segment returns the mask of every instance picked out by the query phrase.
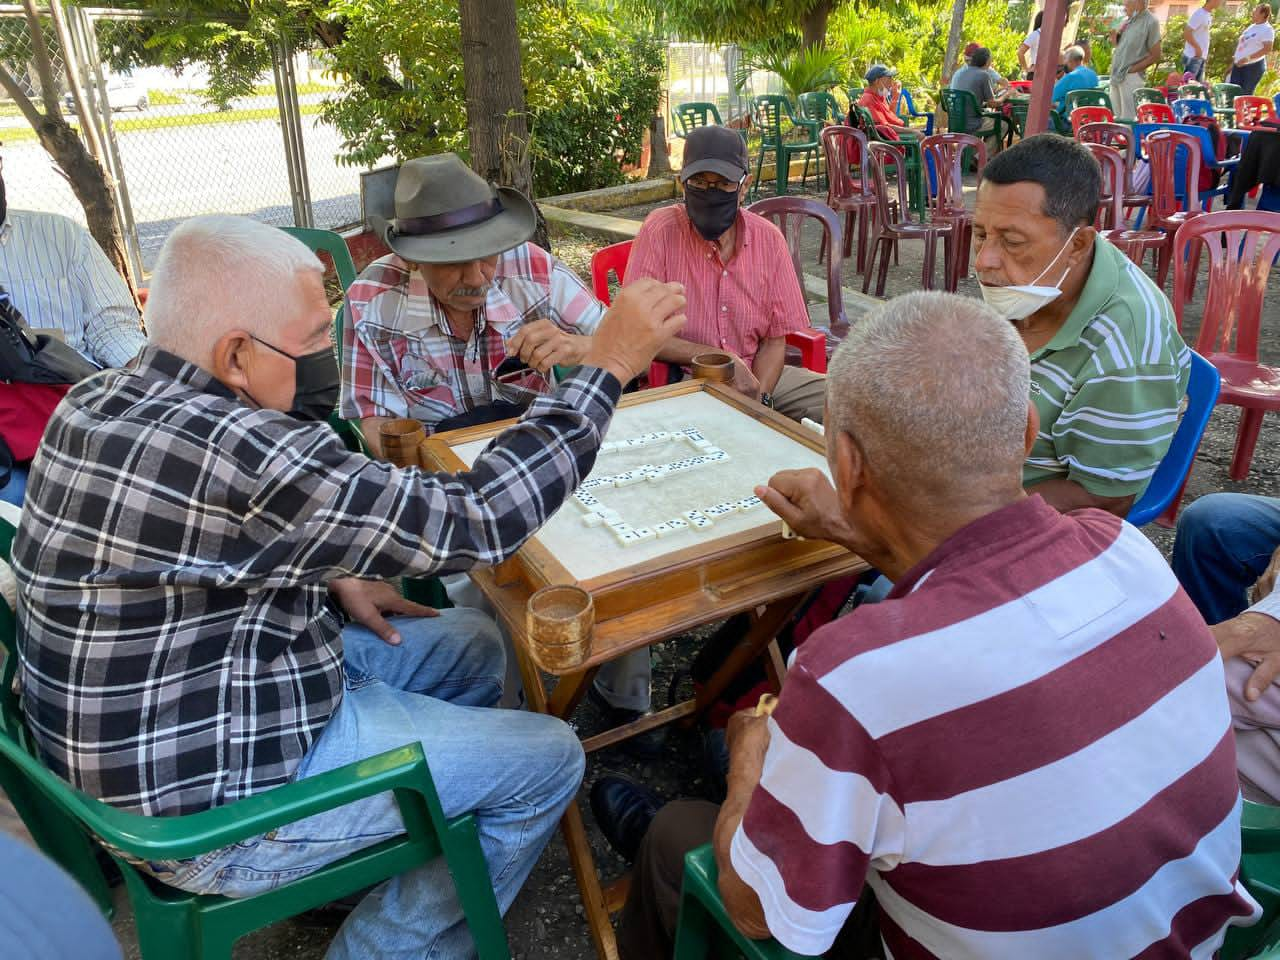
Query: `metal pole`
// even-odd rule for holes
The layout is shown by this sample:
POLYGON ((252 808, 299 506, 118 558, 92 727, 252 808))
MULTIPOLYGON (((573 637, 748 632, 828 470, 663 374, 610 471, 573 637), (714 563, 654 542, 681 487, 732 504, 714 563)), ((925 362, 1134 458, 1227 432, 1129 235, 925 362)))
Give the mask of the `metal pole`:
POLYGON ((98 53, 96 22, 83 9, 73 6, 67 8, 69 32, 80 53, 79 59, 92 80, 87 86, 89 116, 81 121, 97 124, 104 149, 102 161, 113 184, 117 218, 136 283, 140 285, 144 276, 140 244, 122 161, 112 122, 111 112, 106 92, 107 86, 98 53))
POLYGON ((1032 93, 1026 124, 1027 135, 1043 132, 1049 129, 1049 116, 1052 100, 1052 91, 1056 78, 1056 70, 1067 10, 1067 0, 1046 0, 1034 73, 1032 93))
POLYGON ((292 47, 283 33, 273 48, 273 69, 275 78, 287 172, 288 173, 295 226, 310 227, 313 223, 302 133, 301 118, 296 85, 292 64, 292 47))

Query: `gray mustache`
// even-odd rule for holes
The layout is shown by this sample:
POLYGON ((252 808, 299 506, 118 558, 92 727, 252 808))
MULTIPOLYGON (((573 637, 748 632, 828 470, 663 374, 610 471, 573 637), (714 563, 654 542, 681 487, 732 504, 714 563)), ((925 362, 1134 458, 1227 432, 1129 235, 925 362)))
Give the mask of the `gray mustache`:
POLYGON ((481 287, 459 287, 454 289, 451 296, 460 297, 478 297, 486 295, 491 285, 486 285, 481 287))

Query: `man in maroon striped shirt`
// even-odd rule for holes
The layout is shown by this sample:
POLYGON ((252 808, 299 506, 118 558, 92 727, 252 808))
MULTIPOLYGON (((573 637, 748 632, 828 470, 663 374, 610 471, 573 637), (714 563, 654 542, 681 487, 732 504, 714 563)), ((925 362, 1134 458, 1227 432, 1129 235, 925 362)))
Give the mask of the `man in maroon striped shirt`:
POLYGON ((739 391, 795 419, 823 420, 824 375, 785 365, 786 334, 810 327, 807 309, 786 242, 778 228, 761 216, 739 208, 750 184, 746 146, 736 131, 720 126, 697 127, 687 136, 680 175, 685 201, 650 212, 636 238, 626 270, 627 285, 643 277, 685 284, 687 326, 660 351, 657 359, 686 367, 698 353, 723 352, 735 356, 734 385, 739 391))
POLYGON ((800 954, 856 957, 870 948, 851 934, 871 926, 892 958, 1033 958, 1210 957, 1232 923, 1251 923, 1260 910, 1238 883, 1240 800, 1221 660, 1209 631, 1156 549, 1134 528, 1098 509, 1061 513, 1021 488, 1021 464, 1038 430, 1025 349, 1013 328, 980 303, 944 294, 918 293, 892 301, 863 320, 831 361, 826 436, 834 488, 819 471, 782 472, 759 494, 799 533, 844 544, 886 573, 896 583, 888 598, 819 629, 798 649, 771 718, 736 715, 729 728, 731 767, 724 806, 672 804, 659 813, 642 845, 619 935, 623 959, 660 956, 669 942, 668 885, 680 862, 672 838, 693 844, 713 833, 720 887, 729 914, 748 937, 773 937, 800 954))

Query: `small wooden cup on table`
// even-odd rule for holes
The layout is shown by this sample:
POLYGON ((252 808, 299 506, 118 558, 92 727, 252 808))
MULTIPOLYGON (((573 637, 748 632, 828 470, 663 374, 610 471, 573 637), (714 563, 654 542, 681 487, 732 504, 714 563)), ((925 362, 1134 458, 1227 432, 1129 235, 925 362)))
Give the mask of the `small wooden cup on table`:
POLYGON ((384 459, 399 467, 422 466, 419 450, 420 445, 425 439, 425 432, 421 423, 415 419, 401 418, 383 422, 379 427, 379 435, 384 459))
POLYGON ((694 355, 691 364, 692 377, 700 378, 716 382, 732 382, 734 374, 734 358, 729 354, 717 352, 694 355))
POLYGON ((585 662, 590 655, 595 619, 594 603, 591 594, 577 585, 551 585, 538 590, 527 600, 526 621, 530 652, 538 665, 549 672, 560 673, 571 670, 585 662))

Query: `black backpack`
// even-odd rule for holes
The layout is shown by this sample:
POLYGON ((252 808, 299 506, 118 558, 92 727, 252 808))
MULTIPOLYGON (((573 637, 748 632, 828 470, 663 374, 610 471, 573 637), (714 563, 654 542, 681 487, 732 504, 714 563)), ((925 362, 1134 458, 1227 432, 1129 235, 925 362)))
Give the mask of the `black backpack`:
POLYGON ((4 287, 0 287, 0 381, 14 383, 47 384, 51 385, 74 384, 98 371, 98 367, 73 348, 54 337, 34 334, 4 287))

